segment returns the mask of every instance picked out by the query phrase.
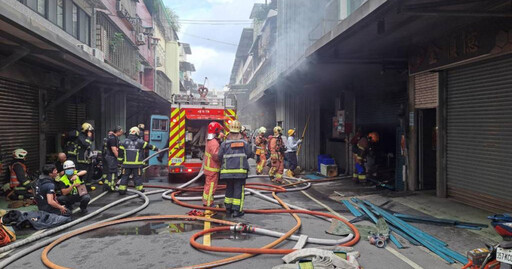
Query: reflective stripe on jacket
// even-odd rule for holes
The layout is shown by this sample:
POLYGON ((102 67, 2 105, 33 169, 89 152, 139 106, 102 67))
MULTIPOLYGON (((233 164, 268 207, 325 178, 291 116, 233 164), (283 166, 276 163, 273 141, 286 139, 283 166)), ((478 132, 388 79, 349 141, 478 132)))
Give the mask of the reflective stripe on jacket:
POLYGON ((220 172, 220 179, 229 178, 246 178, 250 167, 249 168, 248 158, 252 157, 252 153, 248 143, 244 140, 227 140, 222 143, 220 147, 218 157, 222 160, 222 164, 220 172))
POLYGON ((220 171, 220 161, 218 155, 220 145, 217 139, 210 139, 212 140, 208 140, 206 145, 205 152, 205 156, 204 160, 203 165, 205 172, 210 171, 208 172, 213 172, 215 173, 220 171))
MULTIPOLYGON (((67 175, 65 173, 64 175, 57 179, 55 180, 62 182, 67 187, 71 186, 73 183, 77 183, 81 184, 83 183, 77 175, 77 177, 77 178, 72 184, 70 181, 67 175)), ((72 191, 69 193, 67 194, 69 195, 73 195, 78 194, 78 191, 76 187, 73 187, 72 191)), ((76 169, 74 172, 74 176, 75 174, 76 176, 78 172, 76 169)))
POLYGON ((10 174, 10 188, 13 189, 22 185, 22 187, 26 187, 29 183, 30 185, 30 180, 27 179, 28 177, 27 172, 27 168, 25 164, 21 162, 14 162, 13 164, 9 166, 10 174), (22 167, 25 174, 25 178, 28 180, 25 180, 22 184, 20 181, 15 171, 14 167, 17 163, 18 164, 22 167))
POLYGON ((119 158, 122 162, 122 166, 126 168, 137 168, 141 167, 144 163, 143 162, 143 150, 146 149, 156 150, 156 147, 133 135, 129 135, 123 142, 119 147, 119 158))

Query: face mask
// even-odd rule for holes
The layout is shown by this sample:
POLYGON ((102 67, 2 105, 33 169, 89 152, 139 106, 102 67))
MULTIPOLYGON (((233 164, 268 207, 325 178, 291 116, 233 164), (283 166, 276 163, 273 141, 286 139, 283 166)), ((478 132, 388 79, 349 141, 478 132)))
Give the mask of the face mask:
POLYGON ((74 174, 74 170, 70 169, 69 170, 65 170, 65 174, 69 176, 73 175, 74 174))

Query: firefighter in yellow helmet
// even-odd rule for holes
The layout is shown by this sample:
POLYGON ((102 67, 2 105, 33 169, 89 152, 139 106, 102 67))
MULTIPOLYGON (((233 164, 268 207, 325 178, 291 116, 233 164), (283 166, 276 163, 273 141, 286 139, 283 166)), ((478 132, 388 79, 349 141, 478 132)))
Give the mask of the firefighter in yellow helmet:
POLYGON ((354 161, 355 165, 354 169, 353 178, 354 182, 359 183, 366 183, 367 179, 366 162, 366 158, 369 153, 371 144, 375 144, 379 142, 380 138, 378 132, 371 132, 366 136, 364 136, 359 139, 355 147, 356 147, 353 151, 355 155, 354 161))
POLYGON ((298 166, 297 153, 298 146, 302 143, 302 139, 296 140, 295 137, 296 129, 289 129, 288 132, 288 136, 286 146, 286 153, 285 151, 286 159, 288 164, 287 171, 286 175, 290 177, 294 177, 294 172, 298 166))
POLYGON ((252 152, 249 144, 245 141, 240 133, 241 131, 241 124, 237 119, 229 124, 229 133, 219 149, 218 156, 221 161, 220 179, 226 180, 226 185, 225 198, 224 202, 227 214, 227 216, 239 217, 244 215, 243 209, 244 201, 244 189, 249 168, 248 158, 252 158, 252 152))
POLYGON ((256 171, 257 175, 262 173, 267 160, 267 139, 264 134, 268 131, 265 127, 261 127, 258 129, 258 133, 255 139, 256 153, 254 154, 258 157, 256 171))
POLYGON ((269 177, 270 175, 272 181, 280 184, 283 182, 282 179, 284 168, 284 153, 286 149, 285 143, 282 136, 282 127, 276 126, 273 131, 274 131, 274 135, 269 137, 269 146, 271 162, 272 167, 269 172, 269 177))
POLYGON ((144 192, 142 181, 143 159, 143 152, 146 148, 154 151, 158 151, 157 147, 149 144, 140 138, 140 131, 138 127, 132 127, 129 131, 129 136, 119 145, 118 159, 121 163, 122 172, 121 173, 122 176, 119 188, 119 194, 122 195, 126 194, 127 186, 130 175, 133 175, 135 189, 144 192))
POLYGON ((77 146, 77 157, 76 168, 80 171, 84 170, 87 172, 83 179, 88 190, 95 190, 95 188, 92 184, 92 178, 93 170, 92 161, 90 155, 92 148, 92 143, 94 139, 94 130, 93 126, 89 123, 86 122, 81 125, 81 130, 76 140, 77 146))

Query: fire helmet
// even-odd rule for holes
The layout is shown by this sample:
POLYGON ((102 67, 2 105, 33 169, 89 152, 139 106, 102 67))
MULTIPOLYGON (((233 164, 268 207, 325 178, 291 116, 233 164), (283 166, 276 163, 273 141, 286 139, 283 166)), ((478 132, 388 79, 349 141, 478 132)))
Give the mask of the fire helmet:
POLYGON ((240 133, 242 127, 241 124, 238 120, 236 120, 232 121, 229 125, 229 128, 231 133, 240 133))
POLYGON ((16 159, 25 159, 25 158, 28 153, 26 150, 19 148, 21 149, 17 149, 13 151, 13 158, 16 159))
POLYGON ((139 136, 140 134, 140 129, 137 127, 132 127, 131 129, 130 127, 129 134, 131 135, 135 135, 139 136))
POLYGON ((295 134, 295 129, 289 129, 287 133, 288 133, 288 136, 291 136, 295 134))
POLYGON ((216 122, 210 122, 208 126, 208 130, 207 139, 210 140, 216 137, 220 132, 224 130, 224 129, 220 123, 216 122))
POLYGON ((73 161, 69 160, 68 160, 66 161, 65 161, 63 165, 63 169, 65 170, 73 168, 74 170, 75 166, 75 165, 73 161))
POLYGON ((262 126, 262 127, 259 128, 259 132, 260 134, 264 134, 268 131, 267 130, 266 128, 262 126))
POLYGON ((376 132, 371 132, 368 134, 368 138, 372 141, 370 142, 377 143, 378 143, 380 138, 379 139, 379 134, 376 132))
POLYGON ((281 126, 278 126, 274 127, 273 132, 274 130, 274 135, 282 134, 282 128, 281 126))
POLYGON ((93 131, 94 131, 94 130, 93 126, 89 123, 86 122, 82 124, 81 128, 82 132, 93 131))

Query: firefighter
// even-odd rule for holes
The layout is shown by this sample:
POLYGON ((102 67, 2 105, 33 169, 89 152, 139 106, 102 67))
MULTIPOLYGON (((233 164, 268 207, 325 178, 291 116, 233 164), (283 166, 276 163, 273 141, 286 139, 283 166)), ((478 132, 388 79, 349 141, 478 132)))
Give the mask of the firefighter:
POLYGON ((267 131, 265 127, 260 127, 258 130, 258 134, 256 138, 255 137, 256 152, 256 156, 258 156, 256 171, 258 175, 262 173, 267 160, 266 154, 267 150, 266 151, 267 145, 267 140, 265 136, 266 131, 267 131))
POLYGON ((225 200, 224 200, 227 216, 240 217, 244 215, 243 207, 244 201, 245 184, 249 168, 248 158, 252 158, 252 152, 248 143, 245 141, 240 133, 241 129, 240 121, 236 120, 229 124, 229 134, 221 145, 219 151, 218 156, 222 163, 220 173, 220 179, 226 180, 225 200))
POLYGON ((288 131, 288 135, 286 147, 286 153, 285 151, 287 162, 288 160, 288 165, 287 176, 292 177, 294 176, 294 172, 297 167, 298 163, 297 158, 297 150, 298 146, 302 143, 302 139, 296 140, 295 139, 295 133, 296 133, 295 129, 289 129, 288 131))
POLYGON ((13 151, 13 161, 9 167, 10 177, 10 186, 11 192, 6 196, 12 200, 20 200, 27 199, 32 197, 32 191, 30 187, 31 180, 30 180, 27 172, 27 168, 25 162, 28 152, 23 149, 17 149, 13 151))
POLYGON ((64 161, 63 167, 65 174, 57 179, 58 187, 61 191, 62 195, 57 198, 58 202, 63 205, 71 212, 75 203, 79 203, 79 206, 82 214, 87 213, 87 207, 89 202, 91 198, 87 192, 81 196, 77 188, 78 187, 85 183, 79 179, 86 175, 87 171, 83 170, 77 172, 75 164, 70 160, 64 161))
POLYGON ((66 155, 68 160, 72 160, 75 163, 77 163, 78 148, 78 144, 76 140, 78 139, 80 133, 77 129, 72 131, 68 132, 63 135, 63 139, 65 140, 64 148, 64 152, 66 155))
POLYGON ((276 126, 273 131, 274 131, 274 135, 270 137, 269 142, 269 146, 271 162, 272 167, 269 172, 269 177, 270 175, 272 181, 280 184, 283 182, 282 179, 284 168, 284 157, 283 153, 286 151, 285 144, 282 137, 282 129, 280 126, 276 126))
MULTIPOLYGON (((214 202, 214 195, 217 187, 219 176, 220 167, 220 163, 218 155, 220 144, 223 134, 223 129, 222 125, 217 122, 212 122, 208 125, 207 144, 206 142, 205 156, 203 166, 205 177, 205 182, 203 194, 203 205, 207 207, 212 207, 214 202)), ((214 213, 209 210, 205 210, 205 214, 210 215, 214 213)))
POLYGON ((119 194, 122 195, 126 194, 127 187, 129 176, 132 175, 134 180, 135 189, 144 193, 142 182, 143 158, 143 151, 146 149, 150 149, 154 151, 158 151, 158 148, 153 145, 151 145, 144 141, 140 137, 140 131, 138 127, 132 127, 129 131, 129 136, 119 145, 118 160, 122 162, 122 170, 121 174, 122 176, 119 188, 119 194))
POLYGON ((103 167, 106 178, 104 181, 105 185, 104 184, 104 189, 108 191, 115 191, 115 187, 116 185, 118 172, 119 142, 119 138, 124 132, 121 126, 117 126, 113 131, 107 138, 105 149, 104 167, 103 167))
POLYGON ((92 167, 92 161, 89 156, 91 152, 92 142, 93 141, 94 129, 90 123, 84 122, 81 127, 81 131, 78 136, 76 142, 78 146, 77 153, 77 166, 78 170, 85 170, 87 173, 83 179, 88 190, 93 190, 97 189, 92 185, 92 173, 93 175, 92 167))
POLYGON ((357 148, 354 150, 355 156, 354 160, 355 166, 353 177, 354 182, 359 183, 366 183, 367 176, 366 173, 366 158, 369 152, 370 148, 370 143, 377 143, 379 140, 379 134, 376 132, 371 132, 366 136, 362 136, 358 141, 356 145, 357 148))
MULTIPOLYGON (((114 134, 113 130, 108 130, 107 135, 103 140, 103 144, 101 153, 102 159, 102 176, 100 180, 98 182, 99 185, 107 184, 108 172, 107 161, 106 162, 107 146, 108 140, 110 136, 114 134)), ((107 185, 105 187, 104 185, 104 190, 108 191, 109 190, 109 186, 107 185)))
POLYGON ((243 138, 246 142, 251 143, 250 140, 250 138, 247 133, 248 133, 249 130, 245 127, 247 126, 242 126, 241 131, 242 132, 240 132, 243 138))

